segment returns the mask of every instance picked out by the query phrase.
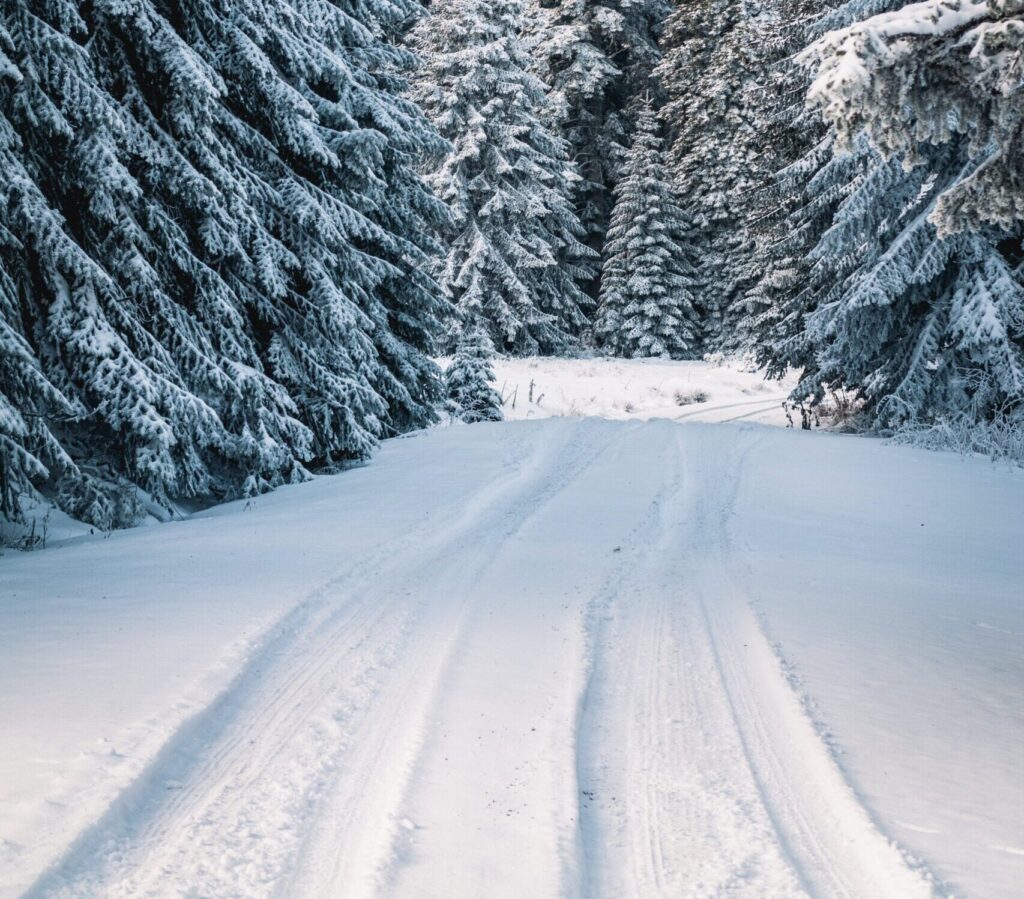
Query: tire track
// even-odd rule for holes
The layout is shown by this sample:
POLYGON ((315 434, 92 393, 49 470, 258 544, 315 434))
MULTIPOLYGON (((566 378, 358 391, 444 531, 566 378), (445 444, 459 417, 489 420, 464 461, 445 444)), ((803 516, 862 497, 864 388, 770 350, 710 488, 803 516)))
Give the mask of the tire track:
MULTIPOLYGON (((451 863, 460 827, 425 834, 423 845, 443 848, 415 870, 403 866, 417 826, 402 815, 425 796, 435 806, 463 772, 438 774, 440 711, 474 701, 474 717, 489 697, 473 678, 495 685, 510 674, 531 681, 528 690, 506 694, 492 724, 513 722, 525 702, 544 734, 545 757, 526 760, 527 740, 505 751, 500 733, 483 744, 487 778, 533 765, 521 798, 542 808, 509 828, 551 872, 564 896, 608 898, 810 896, 822 899, 927 899, 934 883, 878 831, 807 718, 750 608, 728 526, 745 463, 760 438, 753 428, 682 428, 668 422, 620 425, 565 419, 534 432, 515 427, 504 474, 439 521, 422 521, 311 593, 277 624, 222 695, 177 732, 146 770, 26 895, 39 899, 202 897, 444 895, 436 873, 451 863), (589 532, 566 580, 526 577, 532 553, 560 528, 588 531, 583 510, 602 509, 614 526, 589 532), (552 686, 549 667, 530 680, 529 665, 565 652, 581 680, 552 686), (640 465, 603 506, 577 502, 629 465, 640 465), (496 650, 510 626, 542 639, 543 651, 496 650), (519 578, 533 593, 509 591, 493 602, 486 592, 519 578), (558 588, 582 583, 574 606, 558 588), (434 781, 420 784, 429 755, 434 781), (571 621, 572 638, 550 633, 571 621), (550 602, 563 611, 542 620, 550 602), (597 548, 624 533, 620 546, 597 548)), ((449 822, 474 807, 481 823, 481 795, 452 797, 449 822)), ((476 847, 485 863, 481 883, 508 860, 476 847)), ((451 713, 449 724, 462 744, 473 730, 451 713)))
POLYGON ((700 521, 694 512, 706 487, 685 462, 693 448, 690 433, 676 432, 665 486, 626 572, 595 606, 590 628, 594 648, 579 726, 578 765, 581 794, 581 879, 576 895, 611 899, 667 897, 798 896, 799 884, 777 846, 771 824, 762 810, 718 682, 717 673, 698 619, 689 584, 689 569, 700 564, 700 521))
MULTIPOLYGON (((286 871, 301 836, 303 820, 313 812, 318 793, 340 763, 337 745, 343 723, 355 724, 375 702, 413 634, 417 608, 412 597, 423 571, 453 558, 464 565, 462 550, 482 529, 489 539, 476 548, 477 558, 485 564, 488 546, 505 539, 607 447, 589 435, 585 422, 564 426, 564 437, 556 447, 543 446, 518 470, 434 534, 415 533, 351 572, 326 585, 294 611, 221 697, 177 734, 143 776, 120 799, 100 823, 82 837, 60 866, 35 884, 28 896, 129 896, 166 895, 168 882, 193 885, 199 895, 264 895, 286 871), (398 550, 398 564, 391 563, 392 595, 381 596, 381 580, 389 557, 398 550)), ((453 623, 450 607, 435 630, 442 632, 453 623)))
POLYGON ((721 485, 718 496, 708 495, 697 514, 708 536, 707 565, 699 568, 695 584, 707 636, 748 765, 778 838, 808 893, 827 899, 926 899, 935 895, 934 877, 907 858, 900 848, 878 831, 819 736, 781 670, 778 659, 761 630, 738 579, 728 525, 743 470, 743 460, 756 447, 756 440, 741 451, 700 453, 703 480, 721 485))
POLYGON ((652 520, 628 571, 593 607, 591 672, 580 714, 577 763, 581 793, 581 873, 575 895, 590 897, 695 897, 810 896, 826 899, 924 899, 933 895, 931 878, 908 863, 900 851, 879 833, 845 781, 789 686, 738 585, 727 526, 744 461, 758 443, 754 430, 687 430, 677 453, 681 470, 670 478, 663 513, 652 520))
POLYGON ((468 611, 465 633, 437 692, 427 740, 416 761, 400 813, 407 823, 378 896, 431 899, 441 895, 518 899, 523 896, 555 897, 574 884, 577 876, 577 784, 574 776, 575 724, 584 651, 583 619, 588 596, 600 591, 641 537, 652 499, 661 494, 665 468, 660 450, 669 444, 674 427, 665 421, 654 426, 615 425, 626 437, 605 454, 498 552, 474 588, 479 598, 468 611), (598 508, 591 503, 596 494, 603 495, 598 508))
POLYGON ((415 672, 394 680, 394 689, 375 702, 376 713, 383 712, 391 725, 382 727, 379 720, 371 721, 370 740, 361 735, 360 742, 380 746, 390 744, 387 752, 360 750, 360 763, 338 782, 319 807, 295 868, 283 884, 281 896, 324 895, 357 897, 389 894, 387 884, 394 859, 401 854, 409 823, 400 816, 438 699, 438 690, 463 640, 475 593, 503 545, 514 538, 574 484, 633 427, 598 442, 585 434, 594 426, 583 421, 573 431, 575 438, 530 491, 525 491, 494 524, 467 534, 464 543, 445 550, 456 561, 454 575, 450 579, 442 573, 434 591, 456 600, 450 603, 450 623, 444 627, 433 626, 427 617, 417 626, 416 641, 411 650, 415 672), (389 773, 386 795, 363 789, 381 768, 389 773), (406 686, 417 683, 416 699, 408 700, 406 686), (366 831, 366 820, 382 822, 381 826, 366 831))
MULTIPOLYGON (((682 421, 692 418, 719 423, 736 420, 747 417, 742 415, 735 418, 723 419, 708 419, 704 417, 708 414, 738 408, 750 406, 764 406, 780 404, 787 399, 786 395, 719 405, 706 406, 674 417, 673 421, 682 421)), ((756 410, 748 415, 761 414, 761 410, 756 410)))
MULTIPOLYGON (((622 737, 615 730, 624 720, 632 723, 631 708, 625 716, 606 714, 610 705, 623 703, 622 682, 636 689, 641 667, 649 662, 642 648, 628 643, 616 623, 616 614, 629 600, 643 601, 634 584, 662 546, 672 507, 687 491, 680 460, 681 442, 674 434, 658 459, 665 476, 645 516, 626 541, 621 561, 589 604, 584 626, 587 637, 586 673, 578 707, 576 729, 576 772, 578 792, 578 869, 568 894, 584 897, 637 895, 634 884, 646 879, 639 871, 645 867, 656 875, 662 869, 660 840, 650 839, 627 859, 612 859, 608 847, 622 844, 637 812, 631 800, 631 787, 613 773, 616 768, 621 772, 640 756, 632 727, 627 729, 622 755, 606 751, 622 737)), ((653 832, 649 804, 640 808, 649 838, 653 832)), ((650 783, 644 779, 640 791, 648 789, 650 783)))

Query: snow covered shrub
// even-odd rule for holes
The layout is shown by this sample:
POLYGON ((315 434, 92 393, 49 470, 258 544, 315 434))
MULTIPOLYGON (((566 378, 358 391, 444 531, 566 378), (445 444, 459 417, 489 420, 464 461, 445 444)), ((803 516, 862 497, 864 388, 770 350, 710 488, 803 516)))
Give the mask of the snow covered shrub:
POLYGON ((934 450, 949 450, 965 455, 975 453, 1024 467, 1024 414, 1018 413, 1000 414, 989 421, 978 422, 967 416, 944 418, 929 424, 908 425, 896 432, 892 439, 896 443, 934 450))
POLYGON ((135 526, 145 517, 145 510, 139 500, 133 485, 126 483, 115 483, 108 479, 102 479, 82 473, 75 476, 63 478, 57 485, 55 499, 58 507, 74 518, 106 531, 135 526))
POLYGON ((790 428, 795 426, 795 417, 799 417, 802 429, 809 430, 813 427, 827 427, 843 431, 861 430, 864 404, 855 394, 842 390, 827 390, 823 398, 812 403, 789 399, 783 405, 790 428))
MULTIPOLYGON (((470 423, 485 421, 499 421, 503 419, 502 398, 492 386, 495 376, 491 363, 494 353, 490 338, 483 327, 476 325, 466 330, 459 342, 455 356, 445 375, 447 394, 446 408, 451 417, 470 423)), ((533 385, 531 381, 531 402, 533 385)))
POLYGON ((22 514, 19 521, 12 521, 4 515, 0 515, 0 548, 10 548, 22 551, 31 551, 37 549, 45 549, 49 533, 51 507, 47 505, 44 512, 38 515, 38 508, 32 510, 34 514, 22 514))
POLYGON ((710 395, 705 391, 701 389, 695 389, 685 392, 678 390, 674 393, 673 398, 676 405, 681 407, 696 404, 702 404, 706 402, 710 399, 710 395))

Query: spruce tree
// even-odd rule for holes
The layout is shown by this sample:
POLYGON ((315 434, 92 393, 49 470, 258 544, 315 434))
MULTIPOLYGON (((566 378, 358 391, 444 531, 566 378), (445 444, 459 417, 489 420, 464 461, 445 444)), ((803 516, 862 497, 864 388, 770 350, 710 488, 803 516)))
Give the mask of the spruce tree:
POLYGON ((781 378, 791 370, 815 371, 818 344, 807 329, 807 315, 835 296, 835 291, 857 264, 857 253, 846 254, 823 261, 815 251, 844 200, 856 191, 868 170, 877 162, 877 156, 863 139, 856 142, 843 152, 837 153, 835 136, 825 125, 818 112, 807 107, 806 99, 812 76, 806 65, 798 61, 800 51, 827 32, 900 5, 901 0, 848 0, 840 3, 813 0, 797 4, 777 20, 781 27, 774 38, 783 55, 773 68, 769 83, 774 100, 767 125, 762 130, 768 144, 783 150, 768 157, 777 168, 770 179, 769 201, 779 198, 774 214, 764 216, 758 263, 763 273, 743 297, 741 313, 734 321, 739 345, 763 367, 769 377, 781 378))
POLYGON ((731 343, 733 306, 751 284, 756 272, 756 247, 746 232, 748 198, 766 180, 758 166, 757 142, 758 124, 756 113, 746 101, 746 83, 752 72, 764 72, 758 61, 760 5, 734 0, 697 0, 679 4, 665 25, 664 57, 656 72, 668 98, 661 112, 673 137, 671 147, 674 182, 679 201, 691 219, 690 241, 700 262, 697 285, 707 349, 719 349, 731 343))
POLYGON ((446 408, 451 417, 469 423, 503 420, 503 414, 501 397, 492 385, 495 377, 491 362, 494 354, 493 345, 484 327, 476 325, 465 330, 458 343, 454 359, 445 374, 447 399, 446 408))
POLYGON ((856 252, 821 259, 814 253, 824 235, 829 231, 844 200, 854 192, 878 157, 861 141, 848 153, 834 154, 834 141, 826 135, 802 157, 776 174, 776 184, 789 191, 796 208, 786 211, 780 226, 788 230, 765 249, 763 276, 745 298, 744 314, 737 323, 741 345, 771 378, 782 378, 792 370, 813 371, 819 347, 807 328, 807 316, 833 296, 837 287, 859 262, 856 252))
POLYGON ((825 34, 803 56, 817 64, 817 74, 808 96, 813 107, 821 109, 836 132, 841 150, 859 133, 865 133, 885 156, 899 156, 909 164, 926 164, 930 147, 952 142, 963 144, 970 164, 947 186, 934 211, 933 219, 942 234, 991 226, 1011 231, 1024 220, 1024 150, 1019 139, 1024 122, 1024 8, 1019 0, 975 0, 953 3, 943 0, 926 0, 883 11, 873 9, 871 17, 825 34))
MULTIPOLYGON (((5 7, 7 85, 0 98, 14 137, 4 142, 13 160, 2 169, 5 227, 16 239, 3 242, 3 267, 15 285, 24 336, 47 379, 82 412, 43 422, 75 464, 62 466, 59 495, 66 510, 104 526, 123 522, 129 485, 139 485, 161 499, 216 491, 211 475, 214 460, 237 464, 236 447, 211 402, 221 398, 216 382, 229 385, 232 378, 208 343, 209 334, 171 294, 157 267, 187 251, 160 204, 150 196, 130 168, 127 147, 144 159, 160 155, 130 114, 102 85, 88 47, 95 36, 75 5, 55 0, 43 5, 16 2, 5 7)), ((300 449, 306 437, 298 423, 289 440, 300 449)), ((183 293, 196 287, 185 276, 183 293)))
MULTIPOLYGON (((394 16, 388 3, 354 4, 315 0, 296 6, 283 0, 258 5, 210 4, 202 0, 152 0, 148 18, 112 3, 103 32, 112 35, 102 54, 113 80, 129 72, 139 116, 170 137, 182 158, 234 206, 228 233, 199 234, 243 293, 257 300, 250 308, 259 354, 296 402, 314 437, 313 456, 320 460, 365 456, 386 429, 390 406, 401 424, 426 423, 437 377, 416 346, 403 345, 391 329, 394 322, 420 343, 441 312, 436 291, 422 273, 440 215, 409 168, 433 141, 423 118, 396 94, 401 87, 392 74, 401 54, 384 41, 376 14, 394 16), (176 76, 181 67, 164 46, 169 37, 177 41, 214 92, 176 76), (146 73, 154 65, 164 67, 156 80, 146 73), (422 384, 412 396, 413 374, 422 384)), ((204 228, 210 201, 197 193, 189 220, 204 228)))
POLYGON ((381 435, 431 421, 441 375, 425 354, 447 308, 428 272, 445 212, 416 174, 420 158, 439 141, 420 113, 399 95, 410 54, 394 49, 390 36, 415 5, 411 2, 230 4, 172 0, 78 3, 11 0, 0 19, 0 154, 0 261, 4 272, 3 339, 15 349, 2 434, 48 467, 4 459, 4 482, 23 485, 29 473, 71 512, 107 526, 133 517, 131 494, 140 486, 159 500, 225 498, 305 476, 305 465, 367 454, 381 435))
POLYGON ((438 0, 413 37, 426 62, 415 94, 450 147, 429 178, 437 193, 451 208, 454 221, 447 257, 438 275, 442 286, 456 303, 460 320, 469 326, 484 322, 496 346, 517 354, 571 352, 588 323, 585 311, 590 302, 578 284, 591 274, 590 252, 579 240, 582 231, 570 199, 578 177, 563 140, 551 129, 549 102, 543 83, 533 75, 522 43, 523 7, 519 0, 438 0))
POLYGON ((816 32, 827 9, 827 0, 770 0, 758 25, 757 77, 748 78, 741 95, 744 106, 752 111, 751 139, 756 161, 756 186, 741 197, 746 245, 753 271, 736 284, 736 294, 730 301, 728 344, 754 357, 773 377, 785 374, 789 366, 802 367, 808 364, 801 351, 806 342, 794 339, 804 328, 798 311, 810 277, 808 255, 827 224, 828 204, 807 202, 808 181, 832 158, 832 143, 819 116, 804 106, 809 74, 794 58, 816 32))
MULTIPOLYGON (((817 149, 791 168, 790 175, 804 179, 802 207, 791 217, 795 242, 809 246, 803 275, 762 314, 758 329, 759 357, 778 373, 789 363, 804 369, 795 398, 819 403, 832 390, 847 389, 862 400, 866 419, 877 426, 889 427, 953 416, 979 420, 1016 406, 1024 392, 1024 290, 1021 279, 1020 230, 992 224, 951 226, 947 204, 976 168, 969 116, 963 115, 964 132, 948 132, 943 142, 923 124, 880 142, 888 159, 869 142, 875 132, 850 121, 828 133, 817 149)), ((838 52, 835 71, 841 76, 863 70, 848 63, 858 46, 842 35, 861 34, 861 21, 901 22, 900 4, 881 0, 853 0, 823 18, 817 29, 845 29, 819 39, 814 52, 838 52)), ((811 98, 819 106, 831 90, 846 96, 851 85, 819 82, 811 98)), ((880 113, 878 121, 905 122, 904 107, 888 121, 880 113)), ((838 102, 829 114, 844 115, 838 102)), ((856 120, 858 104, 846 108, 856 120)), ((913 39, 930 40, 924 30, 913 39)), ((938 90, 928 103, 942 98, 938 90)))
POLYGON ((699 262, 696 282, 707 349, 756 350, 763 317, 772 317, 779 298, 798 288, 804 275, 802 260, 809 247, 792 232, 789 216, 798 204, 808 156, 825 157, 819 146, 824 130, 818 120, 803 109, 807 75, 793 60, 828 0, 696 0, 679 4, 665 26, 664 57, 656 72, 668 98, 661 111, 669 130, 676 192, 692 223, 689 240, 699 262))
POLYGON ((686 225, 666 178, 665 157, 658 118, 648 98, 640 110, 634 138, 624 166, 622 179, 615 190, 616 201, 608 236, 595 333, 604 349, 619 356, 693 358, 699 343, 699 324, 691 290, 693 270, 681 244, 686 225))
POLYGON ((962 414, 979 421, 1024 397, 1024 342, 1020 333, 1024 315, 1024 286, 1020 272, 1001 250, 998 235, 986 230, 942 237, 930 219, 941 197, 963 167, 964 159, 956 147, 933 148, 928 163, 907 172, 898 160, 887 161, 873 154, 854 190, 841 202, 832 224, 813 252, 817 279, 830 287, 807 317, 807 333, 815 349, 814 364, 804 372, 796 396, 818 402, 829 389, 847 388, 863 399, 869 420, 885 428, 962 414))
POLYGON ((611 219, 614 187, 618 182, 631 136, 630 104, 651 88, 650 76, 661 55, 657 43, 661 28, 672 7, 668 0, 542 0, 533 52, 537 70, 552 89, 557 123, 568 142, 583 179, 577 187, 576 206, 590 247, 600 254, 611 219))

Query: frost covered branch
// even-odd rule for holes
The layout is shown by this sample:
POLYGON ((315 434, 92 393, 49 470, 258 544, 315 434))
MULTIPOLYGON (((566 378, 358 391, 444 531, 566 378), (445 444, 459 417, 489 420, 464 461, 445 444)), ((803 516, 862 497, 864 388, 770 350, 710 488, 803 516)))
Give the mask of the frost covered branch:
POLYGON ((931 216, 941 235, 993 225, 1009 229, 1024 218, 1024 151, 1021 142, 1024 112, 1024 0, 925 0, 825 34, 800 55, 801 61, 817 70, 808 94, 808 104, 819 109, 836 132, 840 149, 847 148, 857 134, 864 133, 885 156, 900 156, 909 167, 918 163, 925 145, 940 145, 966 137, 972 164, 945 188, 931 216))

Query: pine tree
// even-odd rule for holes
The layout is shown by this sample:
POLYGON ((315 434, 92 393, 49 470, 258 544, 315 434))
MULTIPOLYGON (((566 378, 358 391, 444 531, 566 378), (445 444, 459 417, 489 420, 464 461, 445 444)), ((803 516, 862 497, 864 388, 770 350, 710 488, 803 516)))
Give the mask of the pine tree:
POLYGON ((875 156, 863 140, 845 153, 835 154, 835 138, 805 102, 811 75, 794 57, 809 42, 827 32, 899 3, 899 0, 850 0, 833 8, 817 0, 805 4, 797 4, 775 19, 777 26, 771 33, 776 61, 766 78, 766 115, 758 129, 769 152, 765 159, 778 169, 772 175, 751 231, 758 237, 757 261, 762 273, 743 297, 734 324, 737 345, 752 356, 769 377, 783 377, 792 369, 809 371, 814 367, 817 348, 806 327, 806 316, 821 305, 856 263, 856 253, 841 257, 845 269, 829 266, 811 256, 830 226, 842 201, 852 193, 875 156))
POLYGON ((470 423, 485 421, 499 421, 503 419, 502 400, 497 391, 492 387, 495 377, 491 362, 494 352, 492 343, 485 329, 478 325, 466 330, 460 340, 454 358, 445 375, 447 398, 446 408, 452 417, 470 423))
POLYGON ((779 199, 776 213, 763 217, 758 263, 763 273, 743 298, 742 311, 735 324, 739 344, 772 377, 781 378, 791 370, 813 371, 818 347, 807 328, 807 315, 829 300, 858 262, 856 253, 841 254, 827 263, 814 253, 844 200, 855 191, 866 173, 878 160, 866 141, 858 141, 844 152, 836 153, 836 140, 816 111, 807 107, 806 98, 812 76, 797 58, 798 52, 823 34, 898 5, 901 0, 850 0, 837 4, 812 0, 806 5, 796 4, 787 16, 778 18, 781 26, 776 38, 782 57, 773 68, 770 82, 775 97, 769 122, 761 128, 766 143, 777 149, 768 157, 777 169, 771 177, 769 197, 779 199))
MULTIPOLYGON (((262 5, 212 5, 200 0, 154 0, 148 18, 113 3, 105 30, 113 38, 102 54, 113 77, 132 72, 139 114, 172 138, 182 157, 226 199, 249 201, 231 214, 229 232, 217 231, 211 250, 219 254, 242 290, 254 293, 257 348, 276 379, 288 389, 314 436, 313 456, 321 460, 365 456, 386 429, 390 405, 401 425, 426 423, 437 375, 416 347, 406 344, 390 329, 393 322, 421 343, 441 313, 436 289, 422 274, 440 215, 409 167, 434 141, 416 109, 396 96, 401 84, 392 74, 402 55, 381 39, 377 13, 393 18, 393 9, 386 3, 354 4, 314 0, 297 6, 280 0, 262 5), (180 23, 174 36, 186 50, 201 49, 189 72, 198 69, 216 89, 203 103, 198 87, 174 79, 181 67, 163 47, 166 23, 180 23), (166 66, 162 79, 148 80, 144 69, 156 60, 166 66), (421 386, 418 399, 409 392, 414 373, 421 386)), ((202 223, 210 201, 199 194, 189 220, 202 223)))
MULTIPOLYGON (((965 133, 948 132, 942 142, 923 123, 902 137, 905 157, 895 151, 895 138, 887 138, 888 158, 871 147, 872 127, 838 129, 830 136, 841 152, 810 181, 810 197, 829 220, 810 256, 810 281, 799 302, 805 326, 801 339, 812 350, 795 396, 818 403, 830 389, 846 388, 862 399, 868 420, 886 428, 958 415, 977 422, 1019 405, 1024 393, 1024 306, 1019 227, 1000 227, 998 215, 987 225, 970 213, 953 228, 948 217, 952 199, 977 168, 970 126, 965 133)), ((844 58, 837 72, 859 71, 848 62, 856 47, 832 34, 818 41, 816 53, 830 47, 844 58)), ((856 0, 837 13, 878 12, 879 2, 866 4, 856 0)), ((899 21, 899 12, 879 15, 882 22, 899 21)), ((822 102, 821 82, 811 96, 816 105, 822 102)))
POLYGON ((881 11, 873 9, 870 18, 827 33, 804 54, 805 60, 817 62, 818 71, 808 96, 813 107, 820 108, 835 129, 841 150, 859 133, 866 133, 885 156, 898 155, 909 164, 925 163, 929 146, 963 142, 970 164, 949 184, 934 211, 934 222, 943 234, 990 225, 1009 231, 1024 221, 1024 154, 1019 137, 1024 123, 1024 26, 1021 0, 927 0, 881 11))
POLYGON ((776 180, 781 189, 788 189, 795 206, 784 215, 780 227, 789 229, 767 248, 763 258, 764 274, 745 298, 745 314, 737 323, 741 345, 766 372, 768 377, 781 378, 792 370, 811 371, 816 364, 817 346, 807 328, 807 316, 826 302, 859 261, 857 252, 843 253, 825 260, 818 258, 815 251, 826 232, 830 229, 843 201, 853 193, 877 157, 865 143, 858 143, 849 153, 835 154, 833 140, 825 135, 805 155, 777 173, 776 180))
MULTIPOLYGON (((806 315, 806 333, 815 354, 796 391, 796 398, 819 402, 830 389, 846 388, 862 399, 869 420, 885 428, 961 414, 978 421, 1024 397, 1024 286, 1019 269, 1002 253, 1000 236, 988 230, 942 237, 931 220, 938 202, 965 164, 960 147, 933 148, 927 163, 908 172, 899 160, 885 160, 864 145, 854 167, 861 172, 838 207, 831 224, 812 253, 814 283, 818 285, 816 302, 806 315)), ((851 157, 840 157, 845 168, 851 157)))
POLYGON ((399 97, 409 54, 395 49, 389 36, 414 5, 411 1, 211 4, 194 0, 102 0, 88 5, 12 0, 0 21, 0 154, 0 262, 5 273, 4 342, 20 349, 2 433, 49 468, 4 459, 4 481, 46 480, 67 510, 106 526, 131 519, 134 488, 142 487, 159 500, 224 498, 306 476, 304 465, 369 453, 380 435, 429 421, 441 386, 440 373, 425 355, 447 306, 427 273, 445 211, 416 175, 417 162, 439 141, 415 107, 399 97))
POLYGON ((619 178, 631 137, 630 103, 651 89, 650 76, 660 57, 657 40, 671 7, 669 0, 541 0, 542 14, 538 17, 533 52, 538 72, 552 89, 557 123, 567 141, 583 179, 576 190, 576 208, 586 232, 587 244, 600 254, 612 213, 614 188, 619 178))
POLYGON ((794 56, 820 28, 827 0, 773 0, 766 4, 756 37, 759 45, 757 77, 748 79, 741 94, 744 106, 752 111, 752 147, 755 153, 757 186, 741 198, 744 210, 743 226, 753 271, 736 284, 736 294, 731 300, 727 343, 754 357, 773 376, 783 376, 790 366, 801 368, 808 363, 802 354, 807 342, 796 339, 804 328, 799 309, 810 279, 808 255, 827 226, 828 204, 812 203, 807 198, 808 181, 832 158, 832 143, 819 116, 804 106, 809 77, 805 67, 796 63, 794 56))
MULTIPOLYGON (((5 7, 7 88, 0 95, 13 136, 5 142, 13 161, 3 169, 5 229, 18 238, 5 241, 3 267, 15 285, 24 337, 46 377, 82 414, 41 422, 77 464, 61 466, 64 479, 57 487, 67 510, 102 525, 119 523, 129 485, 138 484, 160 498, 211 491, 210 464, 214 458, 231 459, 231 438, 208 401, 211 370, 230 380, 202 343, 206 336, 180 304, 170 297, 154 266, 179 247, 163 242, 166 217, 126 165, 125 144, 144 156, 154 151, 129 113, 102 87, 86 47, 91 35, 75 4, 55 0, 42 5, 17 2, 5 7)), ((301 446, 301 432, 291 437, 301 446)))
MULTIPOLYGON (((0 517, 15 520, 20 517, 20 497, 31 492, 35 483, 48 480, 52 474, 78 471, 47 425, 46 421, 61 417, 74 417, 78 410, 44 375, 27 339, 13 327, 18 320, 14 282, 0 268, 0 517)), ((8 232, 2 237, 13 238, 8 232)))
POLYGON ((427 62, 415 94, 451 147, 429 179, 437 193, 452 209, 454 227, 449 250, 438 279, 456 303, 461 320, 469 325, 485 323, 496 346, 518 354, 572 352, 588 322, 584 311, 590 302, 577 283, 591 274, 590 253, 580 241, 581 229, 569 199, 578 177, 567 157, 565 144, 545 122, 551 117, 544 85, 529 72, 530 61, 522 46, 523 6, 518 0, 438 0, 415 34, 415 42, 427 62))
POLYGON ((698 286, 705 338, 709 349, 717 349, 727 340, 727 315, 737 293, 737 270, 748 254, 742 229, 743 211, 739 199, 755 186, 750 179, 753 124, 740 99, 749 68, 744 59, 748 38, 745 4, 735 0, 696 0, 678 5, 665 25, 664 57, 656 72, 668 98, 661 111, 673 138, 671 146, 675 186, 679 202, 691 218, 691 241, 700 261, 698 286))
MULTIPOLYGON (((56 417, 74 417, 77 411, 72 403, 46 376, 26 335, 17 261, 25 259, 25 239, 33 234, 31 230, 21 230, 25 221, 22 209, 46 208, 46 201, 21 159, 22 144, 10 117, 12 110, 7 102, 0 105, 0 214, 0 517, 17 518, 20 512, 19 497, 60 470, 74 470, 74 464, 67 456, 47 423, 56 417)), ((5 20, 0 20, 0 90, 5 95, 14 92, 25 76, 13 60, 17 57, 15 43, 5 20)))
POLYGON ((615 190, 616 201, 608 237, 595 332, 605 350, 626 357, 651 356, 692 359, 699 342, 699 324, 691 291, 693 268, 685 257, 681 240, 686 226, 665 177, 665 160, 658 118, 648 98, 640 110, 634 138, 624 166, 622 179, 615 190))
POLYGON ((735 350, 743 344, 743 323, 758 302, 757 285, 763 276, 762 256, 779 233, 775 228, 788 200, 775 188, 774 173, 791 160, 806 135, 786 115, 787 96, 795 90, 785 71, 797 22, 815 7, 815 0, 695 0, 678 4, 665 25, 664 57, 655 72, 668 97, 661 111, 672 138, 671 152, 676 192, 691 221, 690 242, 700 262, 696 281, 707 349, 735 350))

